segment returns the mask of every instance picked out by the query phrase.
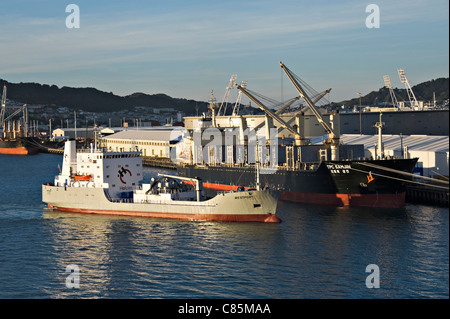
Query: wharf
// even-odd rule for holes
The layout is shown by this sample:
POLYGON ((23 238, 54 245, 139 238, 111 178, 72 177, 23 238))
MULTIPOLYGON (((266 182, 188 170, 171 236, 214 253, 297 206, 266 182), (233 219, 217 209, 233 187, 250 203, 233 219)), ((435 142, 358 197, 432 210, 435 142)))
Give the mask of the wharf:
POLYGON ((42 152, 50 153, 52 154, 63 155, 64 151, 64 149, 47 148, 45 149, 41 149, 42 152))
POLYGON ((142 165, 145 166, 162 168, 171 169, 176 169, 178 165, 175 163, 169 158, 159 158, 146 156, 142 156, 142 165))

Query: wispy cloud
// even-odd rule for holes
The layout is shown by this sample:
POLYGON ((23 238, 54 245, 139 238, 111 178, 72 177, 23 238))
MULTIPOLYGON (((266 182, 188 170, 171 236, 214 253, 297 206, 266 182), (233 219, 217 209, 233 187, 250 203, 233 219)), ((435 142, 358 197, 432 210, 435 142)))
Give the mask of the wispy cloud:
MULTIPOLYGON (((326 52, 330 58, 335 52, 343 54, 340 59, 350 59, 359 52, 366 52, 369 39, 381 49, 387 45, 382 40, 398 27, 414 30, 414 24, 426 18, 441 21, 448 21, 448 2, 439 0, 414 2, 406 1, 379 1, 382 27, 379 32, 370 32, 365 28, 366 4, 356 0, 343 2, 325 1, 280 1, 182 2, 169 1, 166 9, 160 2, 158 10, 140 2, 131 1, 121 5, 117 4, 104 12, 102 5, 86 4, 81 8, 81 28, 68 30, 65 26, 66 12, 61 12, 58 16, 40 15, 34 16, 29 11, 25 17, 0 12, 0 29, 9 31, 0 33, 0 75, 16 76, 30 74, 51 74, 56 77, 67 79, 79 72, 85 72, 95 81, 100 82, 104 73, 103 82, 113 81, 108 75, 120 73, 124 77, 138 81, 155 74, 156 70, 161 70, 153 81, 155 86, 172 81, 184 81, 187 90, 192 90, 193 83, 188 83, 192 68, 190 64, 205 66, 205 60, 211 60, 216 66, 212 71, 205 69, 196 72, 231 74, 232 70, 227 69, 224 60, 235 59, 236 69, 244 69, 247 65, 267 59, 282 58, 288 52, 297 55, 312 57, 312 61, 300 61, 307 65, 321 66, 326 52)), ((397 37, 396 42, 389 42, 390 47, 400 50, 407 40, 397 37)), ((267 78, 267 74, 258 73, 254 77, 267 78)), ((339 74, 337 70, 344 67, 336 64, 334 73, 339 74)), ((261 73, 266 70, 261 65, 261 73)))

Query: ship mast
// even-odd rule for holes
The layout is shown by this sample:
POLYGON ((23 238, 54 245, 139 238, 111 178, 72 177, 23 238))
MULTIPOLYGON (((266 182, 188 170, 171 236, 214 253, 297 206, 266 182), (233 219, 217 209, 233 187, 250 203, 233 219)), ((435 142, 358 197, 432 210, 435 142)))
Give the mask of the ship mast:
POLYGON ((380 112, 379 118, 379 122, 376 123, 375 126, 377 128, 378 132, 378 146, 376 149, 376 155, 377 159, 382 159, 384 156, 384 147, 382 139, 382 129, 384 128, 385 124, 386 123, 382 122, 382 113, 380 112))

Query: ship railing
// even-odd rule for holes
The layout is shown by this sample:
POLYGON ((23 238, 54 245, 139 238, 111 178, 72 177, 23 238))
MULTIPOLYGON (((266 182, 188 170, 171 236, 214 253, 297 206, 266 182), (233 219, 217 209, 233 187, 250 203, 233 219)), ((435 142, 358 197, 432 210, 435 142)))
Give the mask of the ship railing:
POLYGON ((134 199, 132 198, 111 198, 110 201, 114 203, 134 203, 134 199))
MULTIPOLYGON (((275 167, 269 164, 263 164, 259 166, 261 170, 262 169, 266 168, 285 171, 296 171, 300 170, 305 171, 315 171, 319 167, 320 163, 316 162, 312 162, 304 163, 297 162, 293 165, 287 165, 286 163, 280 164, 275 167)), ((222 162, 214 164, 202 163, 194 163, 195 167, 204 168, 209 168, 209 166, 231 167, 235 167, 251 169, 256 169, 256 164, 250 163, 232 163, 222 162)), ((179 165, 182 167, 185 167, 185 163, 179 165)))

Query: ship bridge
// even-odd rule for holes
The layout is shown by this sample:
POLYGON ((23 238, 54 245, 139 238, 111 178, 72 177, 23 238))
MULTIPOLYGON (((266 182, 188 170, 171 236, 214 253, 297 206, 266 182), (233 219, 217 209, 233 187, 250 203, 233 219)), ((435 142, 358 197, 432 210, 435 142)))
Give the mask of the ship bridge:
POLYGON ((76 151, 75 141, 67 141, 65 147, 61 174, 55 177, 55 186, 103 188, 107 190, 111 198, 128 198, 137 187, 142 179, 142 161, 141 152, 137 151, 121 152, 110 152, 103 148, 94 148, 93 146, 89 149, 76 151))

